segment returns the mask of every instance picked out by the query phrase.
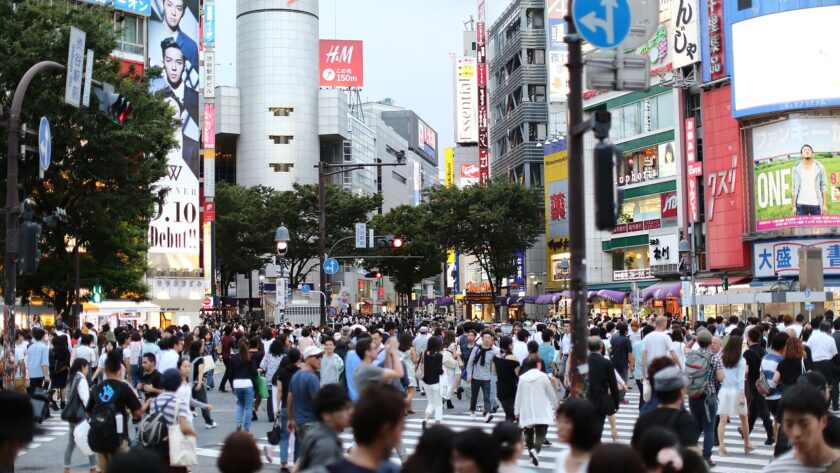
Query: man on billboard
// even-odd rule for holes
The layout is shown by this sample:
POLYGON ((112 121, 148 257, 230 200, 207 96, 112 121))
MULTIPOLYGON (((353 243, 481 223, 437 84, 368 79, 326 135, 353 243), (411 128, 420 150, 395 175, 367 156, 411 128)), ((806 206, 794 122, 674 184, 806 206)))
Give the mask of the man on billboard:
POLYGON ((198 175, 199 133, 197 122, 199 103, 198 91, 185 86, 184 80, 186 67, 184 54, 177 42, 172 37, 167 37, 161 43, 164 71, 166 86, 163 90, 164 97, 176 111, 176 117, 182 121, 181 132, 178 137, 181 144, 182 156, 184 161, 196 175, 198 175))
POLYGON ((801 147, 800 153, 802 160, 793 167, 793 187, 794 215, 800 216, 811 215, 821 215, 827 212, 827 196, 828 184, 826 171, 823 165, 814 159, 814 151, 810 145, 806 144, 801 147))
POLYGON ((153 3, 156 12, 161 17, 165 35, 172 38, 178 45, 186 60, 186 65, 187 75, 185 78, 186 82, 193 88, 197 88, 199 74, 198 70, 199 64, 199 54, 196 41, 181 30, 180 25, 186 10, 185 0, 160 0, 153 3))

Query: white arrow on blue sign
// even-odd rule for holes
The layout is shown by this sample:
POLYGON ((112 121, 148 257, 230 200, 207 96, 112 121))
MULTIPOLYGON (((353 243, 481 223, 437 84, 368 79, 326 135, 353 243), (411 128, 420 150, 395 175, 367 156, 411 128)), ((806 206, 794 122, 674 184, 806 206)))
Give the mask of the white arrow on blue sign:
POLYGON ((603 49, 613 49, 622 43, 630 32, 631 22, 631 9, 628 0, 602 0, 598 1, 588 0, 574 0, 572 6, 573 20, 578 31, 584 39, 594 46, 603 49))
POLYGON ((40 167, 42 171, 46 171, 49 167, 51 162, 51 144, 52 138, 49 123, 47 117, 41 117, 39 126, 38 137, 38 147, 40 167))
POLYGON ((337 260, 333 258, 327 258, 324 263, 323 267, 325 273, 329 275, 336 274, 339 269, 339 264, 337 260))
POLYGON ((805 310, 809 312, 813 311, 815 309, 815 305, 812 303, 806 303, 805 306, 805 310))

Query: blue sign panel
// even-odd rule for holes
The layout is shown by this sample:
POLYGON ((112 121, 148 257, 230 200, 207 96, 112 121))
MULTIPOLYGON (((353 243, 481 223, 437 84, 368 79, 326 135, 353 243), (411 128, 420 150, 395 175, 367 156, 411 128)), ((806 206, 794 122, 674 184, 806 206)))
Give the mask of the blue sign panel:
POLYGON ((628 0, 603 0, 599 1, 585 0, 574 0, 572 7, 573 19, 578 31, 584 39, 597 48, 610 49, 617 47, 625 40, 630 31, 631 21, 631 10, 628 0))
POLYGON ((516 252, 514 261, 515 267, 515 273, 514 280, 518 286, 524 286, 525 282, 525 256, 524 252, 516 252))
POLYGON ((38 137, 38 149, 40 166, 43 171, 46 171, 49 167, 51 160, 51 144, 52 138, 49 123, 46 117, 41 117, 39 126, 38 137))
POLYGON ((203 14, 204 24, 203 36, 205 46, 215 46, 215 3, 209 1, 204 3, 204 10, 203 14))
POLYGON ((337 260, 333 258, 327 258, 323 264, 324 270, 327 275, 332 275, 337 273, 339 269, 339 264, 337 260))
POLYGON ((86 2, 104 6, 112 6, 116 9, 140 15, 147 16, 151 15, 151 0, 82 0, 86 2))

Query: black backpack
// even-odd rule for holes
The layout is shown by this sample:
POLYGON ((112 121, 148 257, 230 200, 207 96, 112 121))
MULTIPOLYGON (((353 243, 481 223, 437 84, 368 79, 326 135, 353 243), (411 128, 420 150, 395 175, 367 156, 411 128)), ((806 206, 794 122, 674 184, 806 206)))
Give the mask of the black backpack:
MULTIPOLYGON (((116 452, 121 442, 121 437, 118 433, 117 428, 116 411, 114 405, 113 398, 107 402, 101 402, 101 400, 97 400, 92 411, 89 421, 90 429, 88 435, 88 443, 92 451, 97 453, 110 454, 116 452)), ((98 391, 105 389, 112 389, 110 385, 104 384, 99 387, 98 391)))
MULTIPOLYGON (((175 397, 167 399, 164 403, 162 407, 158 407, 158 397, 153 402, 154 412, 150 411, 141 421, 138 430, 138 436, 140 443, 143 447, 154 447, 158 445, 166 439, 168 432, 168 426, 164 413, 167 406, 175 397)), ((178 413, 176 412, 176 420, 178 413)))

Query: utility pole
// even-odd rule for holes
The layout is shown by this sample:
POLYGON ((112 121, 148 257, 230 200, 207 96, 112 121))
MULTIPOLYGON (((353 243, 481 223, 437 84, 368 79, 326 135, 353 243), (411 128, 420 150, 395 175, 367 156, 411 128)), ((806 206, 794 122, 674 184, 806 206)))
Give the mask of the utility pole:
POLYGON ((588 128, 584 126, 583 119, 582 87, 583 73, 582 40, 571 17, 573 0, 568 0, 567 14, 565 21, 567 32, 563 41, 568 45, 569 56, 567 67, 569 71, 569 93, 567 102, 569 117, 567 138, 568 142, 569 195, 570 207, 569 213, 570 267, 570 290, 572 298, 571 317, 572 334, 570 359, 571 367, 570 371, 572 395, 574 398, 585 396, 588 368, 587 360, 588 356, 587 336, 588 318, 586 303, 586 287, 585 208, 583 152, 583 136, 588 128))

